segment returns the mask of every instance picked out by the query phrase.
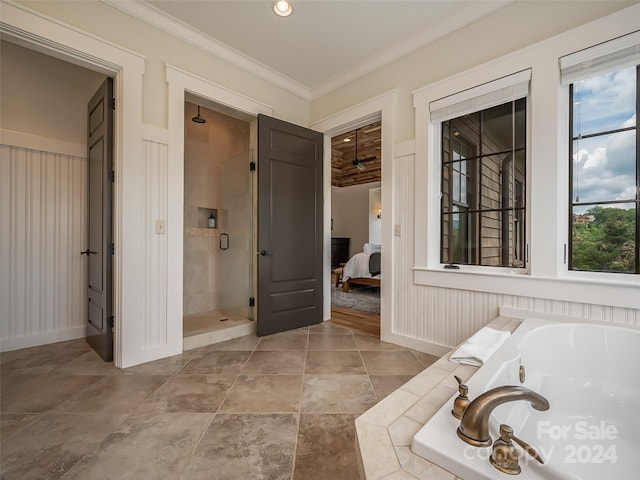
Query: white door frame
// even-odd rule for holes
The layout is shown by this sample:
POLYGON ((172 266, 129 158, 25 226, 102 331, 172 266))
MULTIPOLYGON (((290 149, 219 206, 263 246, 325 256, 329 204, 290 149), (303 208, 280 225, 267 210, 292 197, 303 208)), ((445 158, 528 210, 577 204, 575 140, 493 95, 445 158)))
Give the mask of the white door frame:
POLYGON ((114 230, 113 235, 116 251, 114 258, 114 364, 118 367, 125 367, 137 363, 136 358, 143 347, 140 317, 144 314, 141 300, 144 287, 142 265, 144 245, 140 224, 142 212, 141 183, 144 179, 138 160, 141 156, 142 120, 142 78, 145 68, 145 57, 86 33, 26 7, 2 0, 2 15, 0 27, 2 38, 22 46, 112 77, 114 81, 114 93, 116 100, 114 123, 115 140, 114 145, 114 166, 116 174, 113 211, 114 219, 114 230))
POLYGON ((383 282, 381 282, 381 313, 380 318, 381 340, 389 339, 393 322, 392 314, 393 310, 392 234, 392 184, 393 143, 395 123, 396 91, 392 90, 312 124, 310 128, 324 133, 324 203, 325 207, 324 230, 325 234, 324 249, 324 319, 329 320, 331 313, 331 286, 330 263, 331 231, 331 137, 366 125, 378 120, 382 121, 381 134, 382 177, 381 182, 383 208, 386 213, 382 217, 382 244, 381 267, 383 282))
POLYGON ((182 352, 183 332, 183 303, 184 207, 184 108, 186 92, 254 117, 261 113, 271 116, 273 109, 269 106, 210 81, 170 65, 166 65, 166 76, 169 90, 168 119, 168 180, 167 203, 167 249, 170 254, 167 260, 167 291, 172 293, 167 297, 167 315, 168 337, 176 354, 182 352))

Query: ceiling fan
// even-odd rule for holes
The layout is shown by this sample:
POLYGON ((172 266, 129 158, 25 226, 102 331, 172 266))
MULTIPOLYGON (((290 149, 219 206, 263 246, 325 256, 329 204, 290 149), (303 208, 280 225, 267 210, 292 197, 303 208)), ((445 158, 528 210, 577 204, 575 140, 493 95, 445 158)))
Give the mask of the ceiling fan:
POLYGON ((374 160, 378 157, 372 156, 361 159, 358 159, 358 129, 356 129, 355 138, 355 157, 352 163, 357 169, 362 171, 366 170, 366 166, 363 163, 374 160))

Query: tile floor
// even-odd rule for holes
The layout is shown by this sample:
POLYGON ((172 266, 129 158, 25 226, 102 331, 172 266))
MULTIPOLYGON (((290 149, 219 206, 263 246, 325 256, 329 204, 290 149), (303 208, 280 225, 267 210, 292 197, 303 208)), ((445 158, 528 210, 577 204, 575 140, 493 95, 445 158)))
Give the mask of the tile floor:
POLYGON ((438 358, 383 342, 375 338, 326 322, 319 325, 261 338, 249 336, 193 350, 170 358, 122 370, 101 361, 82 339, 0 354, 0 476, 2 480, 51 479, 145 480, 150 479, 242 479, 349 480, 358 478, 354 444, 354 419, 438 358))

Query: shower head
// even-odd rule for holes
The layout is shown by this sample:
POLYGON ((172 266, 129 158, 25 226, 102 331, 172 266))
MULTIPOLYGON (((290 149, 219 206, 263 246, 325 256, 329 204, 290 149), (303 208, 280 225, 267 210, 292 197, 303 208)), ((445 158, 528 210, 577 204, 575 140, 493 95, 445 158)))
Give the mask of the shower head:
POLYGON ((204 118, 200 117, 200 106, 198 106, 198 114, 197 116, 192 118, 192 120, 193 122, 202 124, 206 123, 206 120, 204 118))

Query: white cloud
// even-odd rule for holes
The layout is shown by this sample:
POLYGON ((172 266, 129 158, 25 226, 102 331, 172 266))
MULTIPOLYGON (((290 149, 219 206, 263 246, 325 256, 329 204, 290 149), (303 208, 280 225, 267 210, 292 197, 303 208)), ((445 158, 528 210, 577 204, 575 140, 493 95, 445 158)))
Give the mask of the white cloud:
POLYGON ((631 118, 630 118, 623 123, 622 128, 632 127, 636 125, 636 113, 634 113, 631 118))
POLYGON ((590 152, 586 149, 582 149, 579 153, 579 158, 584 162, 581 168, 585 169, 594 168, 607 163, 607 147, 599 147, 590 152))

